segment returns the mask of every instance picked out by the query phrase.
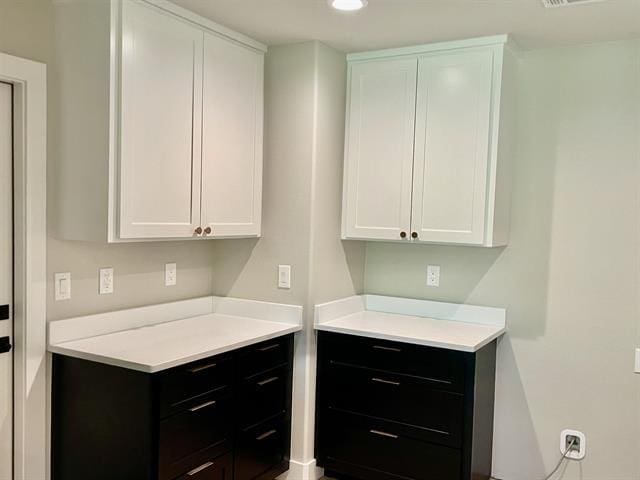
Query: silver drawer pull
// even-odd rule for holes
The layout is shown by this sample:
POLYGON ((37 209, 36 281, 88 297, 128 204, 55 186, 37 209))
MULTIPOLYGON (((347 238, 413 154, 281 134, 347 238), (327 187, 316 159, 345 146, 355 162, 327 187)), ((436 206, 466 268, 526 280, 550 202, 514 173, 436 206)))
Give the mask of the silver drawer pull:
POLYGON ((209 401, 200 405, 197 406, 189 409, 190 412, 195 412, 202 409, 212 406, 216 404, 216 402, 214 399, 213 401, 209 401))
POLYGON ((278 380, 280 378, 277 376, 275 376, 256 383, 259 386, 263 386, 278 380))
POLYGON ((257 349, 260 352, 265 352, 276 349, 280 347, 280 344, 273 344, 257 349))
POLYGON ((396 435, 381 431, 372 429, 370 432, 371 433, 376 435, 394 439, 398 439, 398 436, 396 435))
POLYGON ((214 465, 214 463, 212 462, 208 462, 192 470, 187 473, 187 476, 193 476, 206 469, 214 465))
POLYGON ((273 429, 273 430, 268 431, 256 437, 256 440, 259 441, 263 440, 271 436, 276 433, 277 433, 277 430, 273 429))
POLYGON ((208 364, 192 368, 188 370, 191 373, 196 373, 213 368, 217 366, 217 363, 211 363, 209 364, 208 364))
POLYGON ((371 381, 374 382, 391 385, 395 386, 399 386, 400 384, 400 382, 399 382, 388 380, 383 379, 379 378, 373 377, 372 376, 371 381))
POLYGON ((398 348, 384 346, 378 345, 374 345, 372 348, 374 349, 392 352, 402 352, 402 349, 398 348))

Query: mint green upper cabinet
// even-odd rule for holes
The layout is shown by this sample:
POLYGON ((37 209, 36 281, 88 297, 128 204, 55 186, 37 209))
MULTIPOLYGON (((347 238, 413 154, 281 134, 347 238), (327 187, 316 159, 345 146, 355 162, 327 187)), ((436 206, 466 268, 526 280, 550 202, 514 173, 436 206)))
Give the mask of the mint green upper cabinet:
POLYGON ((510 206, 510 165, 513 154, 510 144, 514 105, 513 78, 516 62, 505 35, 457 42, 350 55, 350 99, 348 104, 345 158, 345 176, 343 210, 343 238, 485 246, 490 247, 506 245, 508 241, 510 206), (362 70, 385 71, 388 77, 399 77, 409 69, 412 64, 415 82, 403 84, 405 98, 415 102, 404 111, 398 85, 395 96, 391 89, 370 92, 368 97, 363 96, 362 70), (410 131, 410 148, 406 148, 406 131, 410 131), (362 228, 382 225, 387 228, 362 228))

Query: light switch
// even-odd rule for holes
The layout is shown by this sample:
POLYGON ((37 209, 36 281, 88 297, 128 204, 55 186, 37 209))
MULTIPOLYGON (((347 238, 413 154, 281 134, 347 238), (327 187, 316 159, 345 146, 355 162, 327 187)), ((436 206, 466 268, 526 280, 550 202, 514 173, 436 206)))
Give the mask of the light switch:
POLYGON ((55 299, 56 301, 67 300, 71 298, 71 272, 66 272, 62 273, 54 273, 54 281, 55 299))
POLYGON ((278 288, 287 289, 291 288, 291 265, 278 265, 278 288))
POLYGON ((177 281, 177 267, 176 263, 166 263, 165 266, 165 286, 172 286, 176 285, 177 281))
POLYGON ((99 294, 112 294, 114 290, 114 268, 103 268, 99 270, 99 294))

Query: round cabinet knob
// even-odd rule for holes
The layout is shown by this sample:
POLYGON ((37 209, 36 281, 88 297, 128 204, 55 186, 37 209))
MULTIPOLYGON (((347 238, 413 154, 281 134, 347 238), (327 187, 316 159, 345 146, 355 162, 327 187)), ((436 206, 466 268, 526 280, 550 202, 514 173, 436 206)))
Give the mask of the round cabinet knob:
POLYGON ((197 227, 195 230, 195 234, 200 235, 202 234, 203 230, 201 227, 197 227))
POLYGON ((411 236, 412 236, 413 239, 417 239, 418 237, 418 233, 416 232, 412 232, 411 236))
POLYGON ((405 231, 401 231, 400 233, 400 237, 404 239, 404 237, 405 239, 407 235, 405 231))
POLYGON ((209 226, 204 229, 205 236, 206 235, 207 235, 211 234, 212 230, 210 226, 209 226))

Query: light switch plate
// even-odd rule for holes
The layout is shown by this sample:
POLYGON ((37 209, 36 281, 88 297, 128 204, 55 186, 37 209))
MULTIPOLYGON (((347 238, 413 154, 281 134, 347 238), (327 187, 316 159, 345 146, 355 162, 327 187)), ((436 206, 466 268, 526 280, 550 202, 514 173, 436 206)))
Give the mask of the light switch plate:
POLYGON ((634 372, 636 373, 640 373, 640 348, 636 348, 635 351, 635 363, 634 372))
POLYGON ((175 286, 177 283, 177 263, 166 263, 165 266, 165 286, 175 286))
POLYGON ((103 295, 106 294, 112 294, 114 291, 114 268, 101 268, 99 271, 99 294, 103 295))
POLYGON ((56 301, 67 300, 71 298, 71 272, 66 272, 62 273, 54 273, 54 281, 55 299, 56 301))
POLYGON ((438 287, 440 282, 440 266, 432 265, 427 265, 427 286, 438 287))
POLYGON ((287 289, 291 288, 291 265, 278 265, 278 288, 287 289))

